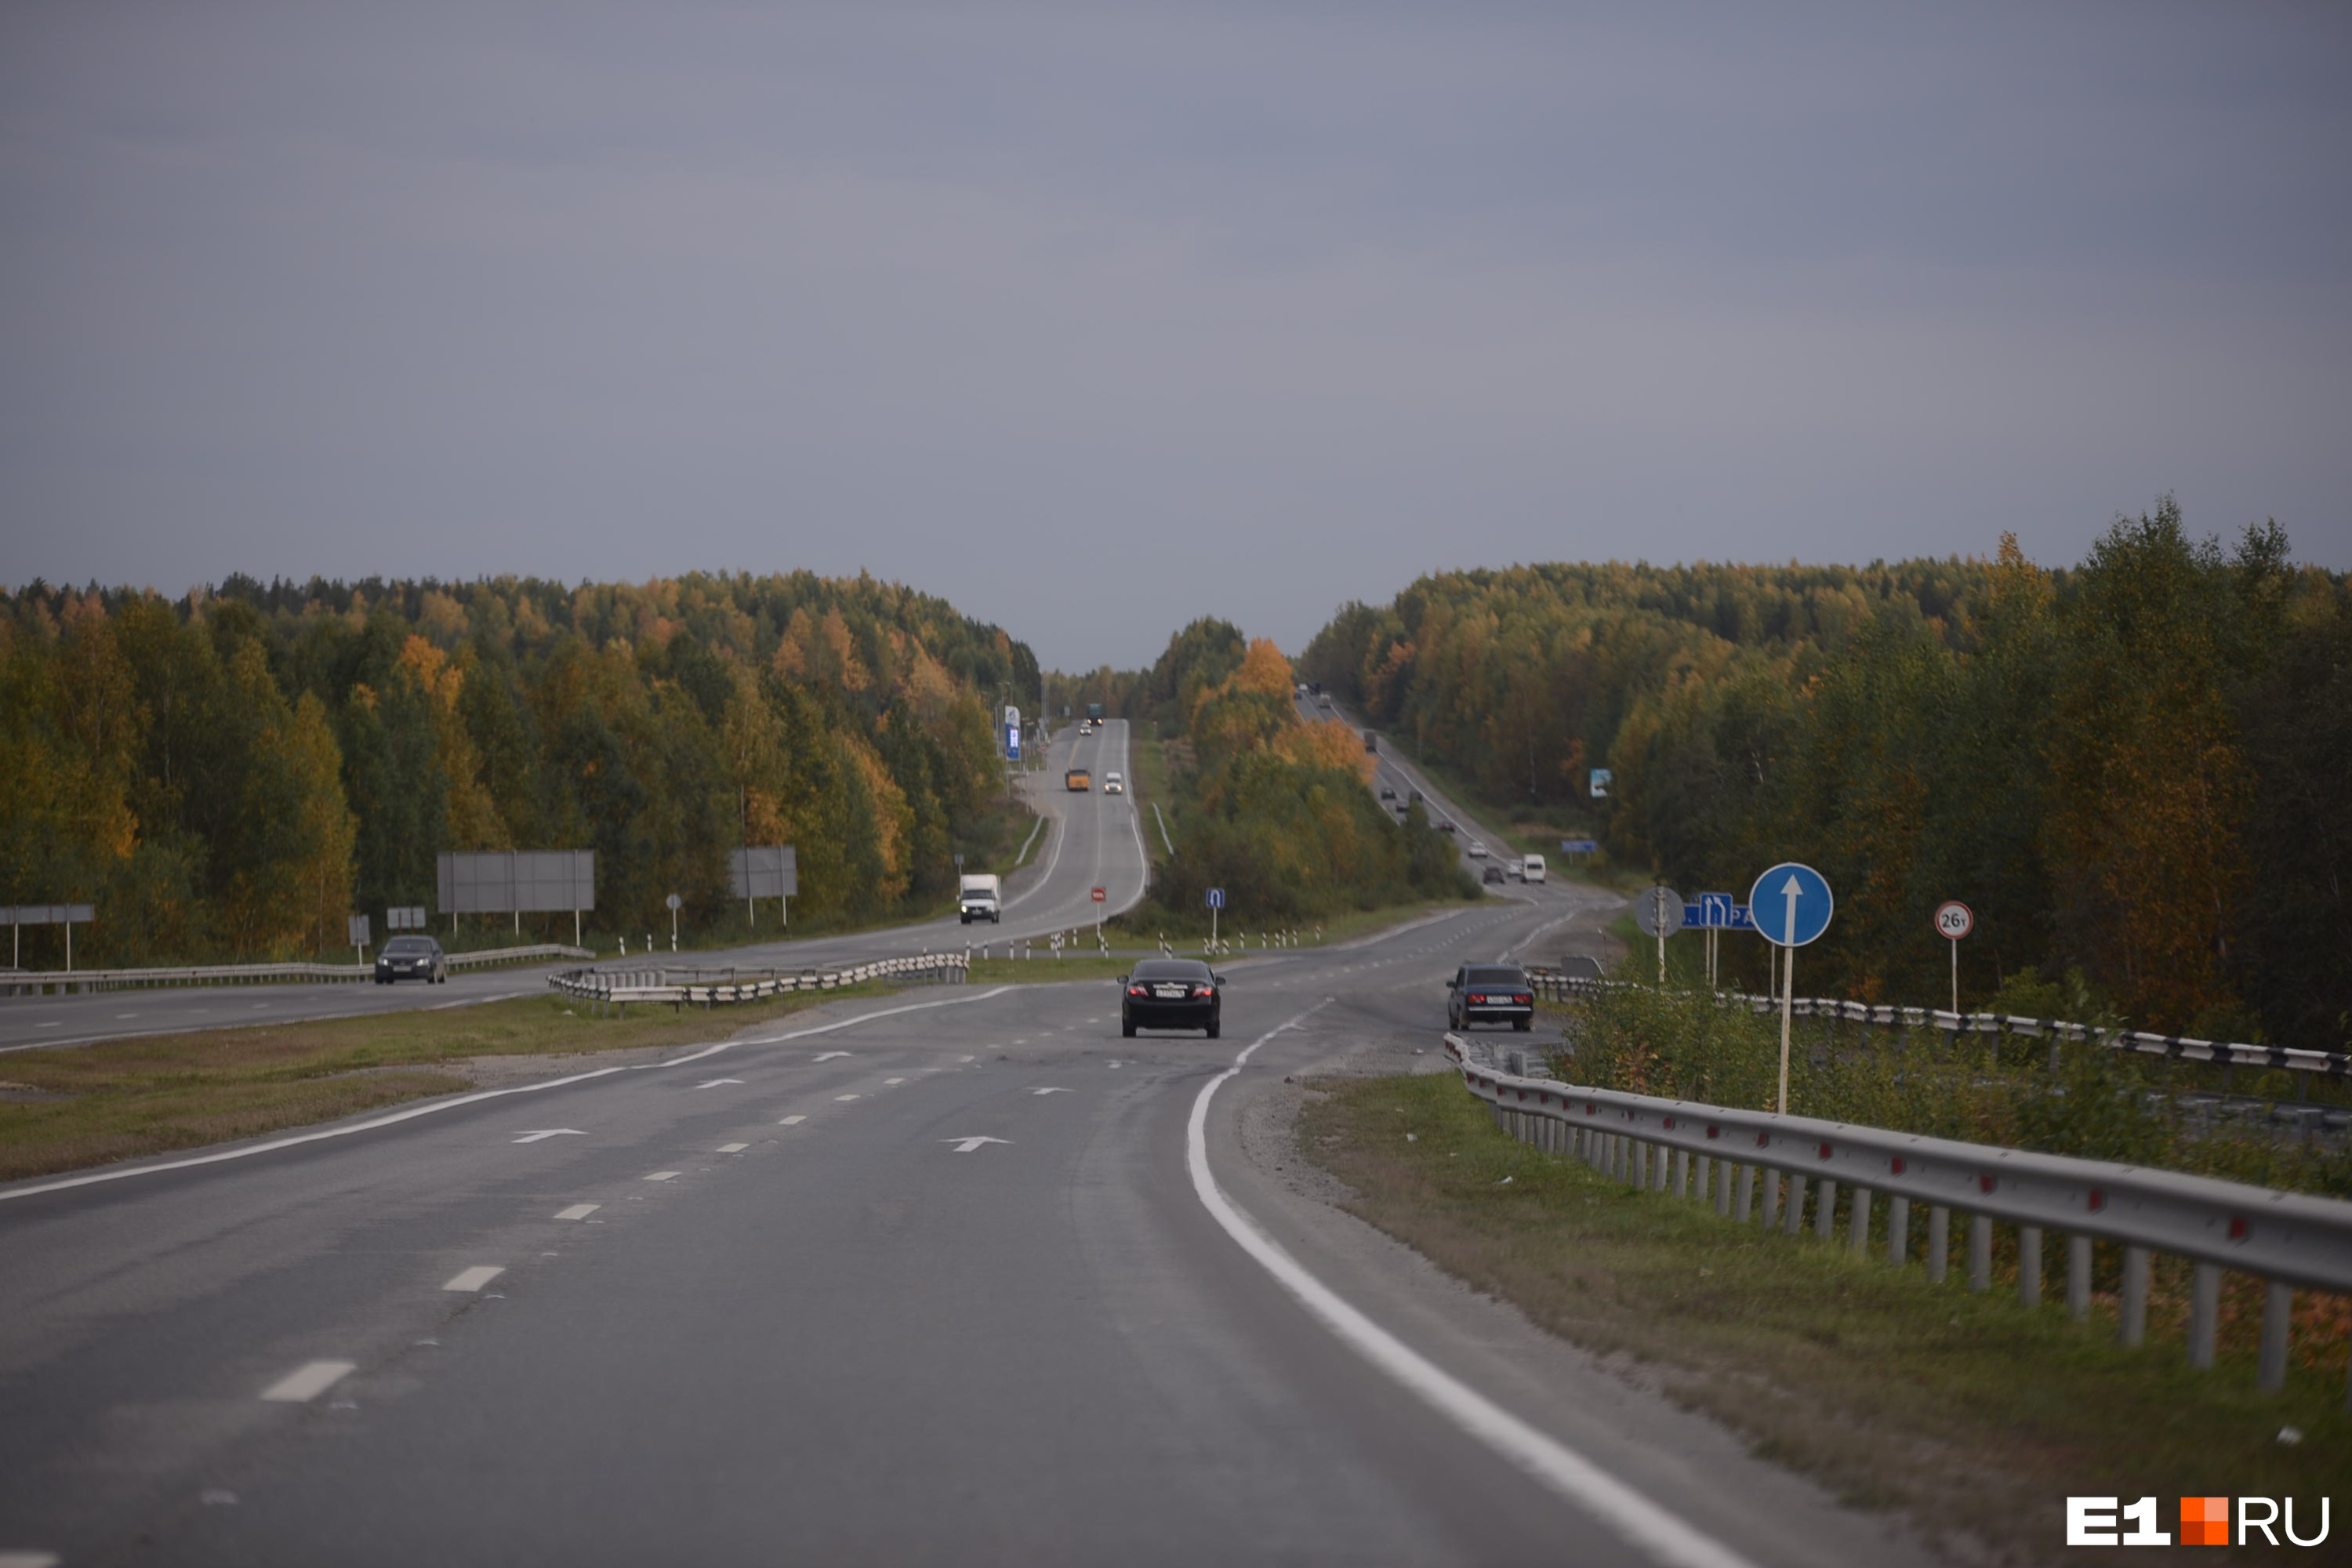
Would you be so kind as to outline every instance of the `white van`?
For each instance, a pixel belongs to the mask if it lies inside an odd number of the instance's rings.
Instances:
[[[1529,854],[1525,857],[1521,866],[1521,873],[1524,882],[1539,883],[1546,880],[1546,861],[1540,854]]]

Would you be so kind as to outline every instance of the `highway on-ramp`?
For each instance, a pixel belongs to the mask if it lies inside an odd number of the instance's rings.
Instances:
[[[861,932],[678,954],[674,962],[716,967],[810,966],[988,944],[1003,952],[1007,942],[1086,926],[1132,907],[1144,895],[1148,865],[1133,797],[1101,793],[1102,774],[1112,768],[1132,776],[1126,721],[1108,721],[1090,737],[1067,728],[1053,739],[1043,770],[1014,773],[1013,779],[1044,822],[1029,862],[1007,879],[1007,902],[1002,923],[965,925],[953,917]],[[0,1054],[175,1031],[438,1007],[457,1007],[545,992],[551,964],[455,973],[446,984],[306,984],[112,990],[91,994],[0,998]],[[1096,786],[1087,793],[1067,793],[1062,782],[1066,767],[1084,764],[1094,770]],[[1106,889],[1106,901],[1098,907],[1090,896],[1097,886]],[[633,942],[630,956],[643,961],[643,943]],[[618,952],[606,952],[600,962],[622,963]]]
[[[1299,1157],[1288,1126],[1310,1074],[1437,1068],[1444,977],[1459,961],[1511,952],[1590,890],[1553,884],[1543,900],[1489,900],[1346,946],[1231,958],[1224,1035],[1120,1037],[1109,984],[940,987],[834,1005],[734,1037],[719,1016],[707,1045],[625,1058],[586,1058],[563,1076],[258,1142],[0,1189],[0,1550],[78,1563],[1498,1563],[1880,1564],[1920,1560],[1902,1536],[1751,1456],[1726,1432],[1621,1378],[1352,1219]]]

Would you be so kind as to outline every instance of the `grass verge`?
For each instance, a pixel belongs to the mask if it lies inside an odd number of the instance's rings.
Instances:
[[[790,996],[717,1012],[639,1007],[625,1018],[594,1018],[560,996],[521,998],[446,1012],[419,1011],[142,1037],[69,1048],[16,1053],[0,1060],[0,1181],[47,1174],[268,1133],[471,1088],[465,1062],[501,1056],[561,1056],[701,1042],[826,1002],[881,993],[879,985]]]
[[[2293,1379],[2279,1396],[2258,1393],[2250,1359],[2224,1354],[2212,1373],[2192,1372],[2178,1342],[2126,1351],[2115,1344],[2112,1323],[2071,1324],[2059,1306],[2027,1311],[2011,1297],[1927,1284],[1924,1271],[1856,1258],[1843,1247],[1736,1225],[1693,1203],[1629,1190],[1573,1162],[1547,1156],[1502,1134],[1453,1075],[1318,1082],[1299,1125],[1302,1151],[1351,1188],[1352,1211],[1478,1289],[1508,1300],[1548,1330],[1596,1352],[1638,1363],[1677,1402],[1707,1411],[1744,1435],[1760,1455],[1811,1475],[1856,1505],[1906,1510],[1932,1531],[1973,1537],[2031,1561],[2061,1556],[2068,1494],[2158,1495],[2168,1521],[2184,1495],[2295,1496],[2302,1531],[2318,1500],[2352,1483],[2352,1426],[2340,1377]]]

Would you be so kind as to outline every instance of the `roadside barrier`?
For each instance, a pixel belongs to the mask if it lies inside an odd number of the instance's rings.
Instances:
[[[279,963],[47,972],[0,970],[0,995],[44,995],[165,986],[301,983],[361,983],[373,980],[373,963],[344,964],[290,963]],[[446,966],[452,971],[559,958],[585,959],[593,956],[585,949],[551,942],[446,955]]]
[[[711,1006],[744,1003],[796,992],[831,990],[878,979],[915,979],[935,984],[962,984],[968,979],[969,952],[929,953],[828,968],[811,968],[788,973],[777,970],[710,969],[671,965],[576,969],[550,975],[548,985],[559,994],[593,1003],[600,1015],[608,1005],[621,1017],[629,1003]]]
[[[2279,1068],[2341,1077],[2352,1076],[2352,1055],[2299,1048],[2217,1042],[2147,1032],[2103,1029],[2081,1024],[1987,1013],[1961,1014],[1937,1009],[1881,1005],[1820,998],[1793,998],[1792,1016],[1819,1017],[1872,1026],[1932,1030],[1950,1036],[1964,1034],[2004,1034],[2050,1039],[2054,1049],[2059,1042],[2090,1043],[2141,1054],[2223,1065]],[[1532,988],[1549,1000],[1566,1001],[1592,997],[1617,987],[1649,989],[1635,983],[1570,976],[1547,966],[1526,966]],[[1779,1011],[1780,998],[1738,993],[1717,993],[1718,1001],[1761,1014]]]
[[[2075,1321],[2091,1310],[2094,1239],[2123,1246],[2119,1337],[2128,1346],[2145,1342],[2152,1256],[2164,1252],[2193,1263],[2187,1352],[2192,1367],[2212,1366],[2223,1272],[2249,1274],[2267,1282],[2257,1379],[2266,1391],[2284,1386],[2294,1289],[2352,1296],[2352,1203],[2174,1173],[1571,1085],[1529,1074],[1521,1051],[1497,1065],[1489,1047],[1447,1033],[1444,1049],[1505,1131],[1557,1156],[1576,1158],[1631,1185],[1713,1205],[1717,1214],[1748,1224],[1761,1198],[1760,1224],[1799,1233],[1811,1186],[1813,1233],[1833,1239],[1844,1188],[1847,1246],[1859,1254],[1871,1249],[1873,1205],[1886,1201],[1885,1260],[1899,1267],[1912,1258],[1911,1205],[1927,1205],[1926,1264],[1931,1281],[1947,1279],[1954,1214],[1965,1216],[1968,1279],[1971,1291],[1990,1290],[1994,1223],[2018,1228],[2020,1302],[2031,1308],[2042,1302],[2044,1235],[2066,1237],[2066,1305]]]

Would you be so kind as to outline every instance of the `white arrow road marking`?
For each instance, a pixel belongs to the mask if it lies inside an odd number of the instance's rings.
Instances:
[[[518,1144],[527,1144],[562,1135],[586,1135],[580,1130],[565,1129],[531,1131],[511,1141]]]
[[[698,1089],[706,1089],[725,1085],[741,1085],[744,1080],[729,1078],[724,1078],[706,1081],[696,1086]]]
[[[748,1143],[737,1142],[721,1145],[717,1149],[717,1152],[732,1154],[741,1152],[749,1147]]]
[[[311,1400],[356,1369],[356,1363],[341,1360],[320,1360],[305,1363],[263,1391],[260,1397],[266,1401],[293,1403],[303,1403]]]
[[[674,1179],[683,1173],[677,1171],[663,1171],[648,1174],[641,1179],[650,1182],[666,1182]]]
[[[558,1212],[554,1217],[560,1220],[580,1220],[595,1212],[602,1205],[595,1204],[577,1204]]]
[[[793,1114],[782,1119],[778,1124],[787,1126],[796,1125],[803,1122],[807,1119],[803,1114]]]
[[[477,1292],[506,1270],[501,1266],[476,1266],[466,1268],[449,1279],[442,1288],[445,1291]]]
[[[1747,1560],[1549,1435],[1498,1405],[1432,1363],[1379,1325],[1311,1274],[1223,1193],[1209,1169],[1206,1131],[1210,1103],[1220,1085],[1237,1075],[1255,1051],[1279,1034],[1301,1024],[1327,1000],[1255,1040],[1234,1058],[1233,1065],[1202,1087],[1189,1115],[1186,1163],[1196,1196],[1228,1236],[1335,1336],[1478,1441],[1570,1502],[1597,1517],[1643,1554],[1669,1568],[1754,1568]]]
[[[851,1053],[845,1050],[832,1050],[820,1053],[811,1059],[816,1063],[821,1063],[833,1059],[849,1057]]]
[[[995,1143],[1010,1143],[1011,1141],[984,1136],[941,1140],[945,1142],[950,1142],[956,1145],[954,1152],[961,1153],[970,1153],[987,1144]]]
[[[1065,1093],[1074,1091],[1066,1088],[1052,1087],[1036,1088],[1031,1091],[1034,1096],[1045,1096],[1058,1092]]]

